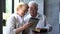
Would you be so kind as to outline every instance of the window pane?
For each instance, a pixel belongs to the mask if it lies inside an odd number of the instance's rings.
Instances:
[[[12,12],[12,8],[11,10],[12,6],[12,0],[6,0],[6,13],[11,13]]]
[[[19,0],[14,0],[14,12],[15,12],[17,4],[19,3]]]

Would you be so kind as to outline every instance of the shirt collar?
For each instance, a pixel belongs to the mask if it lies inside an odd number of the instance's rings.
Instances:
[[[34,18],[37,18],[39,16],[37,12],[37,16]],[[29,13],[29,17],[33,17],[30,15]]]

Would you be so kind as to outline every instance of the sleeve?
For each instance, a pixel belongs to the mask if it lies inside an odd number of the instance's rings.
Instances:
[[[41,16],[40,19],[36,27],[37,28],[43,28],[44,26],[44,22],[45,18],[42,14],[42,18]]]
[[[50,24],[46,23],[45,24],[46,16],[42,16],[44,17],[41,17],[36,27],[37,28],[45,28],[49,30],[47,31],[51,31],[52,30],[52,26]],[[46,26],[43,25],[47,24],[46,25]]]
[[[47,24],[46,28],[48,28],[48,32],[52,31],[52,26],[49,24]]]
[[[7,20],[6,25],[6,31],[7,29],[6,33],[9,34],[16,34],[15,31],[16,33],[15,24],[15,20],[14,16],[12,16]]]

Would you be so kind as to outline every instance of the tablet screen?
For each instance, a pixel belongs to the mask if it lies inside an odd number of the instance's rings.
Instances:
[[[36,18],[31,17],[29,20],[29,22],[30,22],[34,23],[33,27],[37,27],[36,26],[39,20],[40,19]]]

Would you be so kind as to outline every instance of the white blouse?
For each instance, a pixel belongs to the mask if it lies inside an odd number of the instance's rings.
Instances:
[[[12,16],[7,20],[6,25],[6,31],[7,29],[6,33],[9,34],[16,34],[15,31],[16,33],[16,28],[18,28],[22,26],[23,26],[24,22],[22,21],[24,21],[23,17],[22,17],[17,14],[12,14],[14,15],[10,15]],[[18,33],[21,34],[22,34],[22,32]]]

